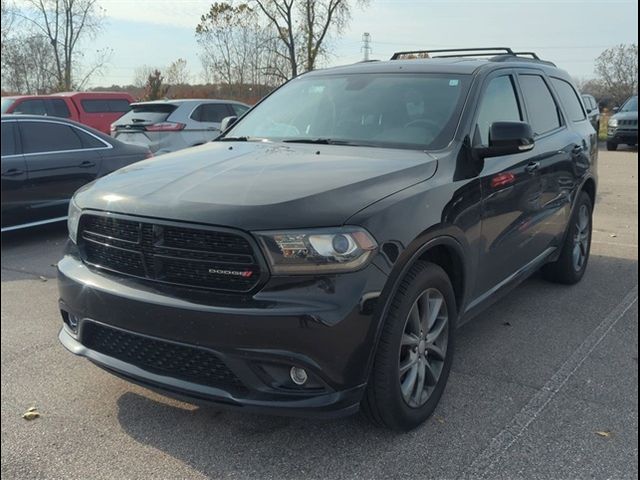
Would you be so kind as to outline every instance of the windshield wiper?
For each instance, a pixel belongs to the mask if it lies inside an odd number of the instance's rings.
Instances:
[[[295,138],[291,139],[286,139],[281,141],[284,143],[294,143],[309,144],[332,145],[355,146],[377,147],[381,146],[376,144],[358,141],[342,140],[327,138]]]

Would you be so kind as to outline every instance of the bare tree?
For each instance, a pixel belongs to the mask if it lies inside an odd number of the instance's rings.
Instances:
[[[178,58],[167,67],[165,76],[166,82],[170,85],[185,85],[190,82],[191,76],[187,66],[187,60],[182,58]]]
[[[315,69],[319,60],[326,54],[325,45],[332,35],[339,35],[349,23],[353,3],[363,5],[368,4],[368,0],[253,0],[275,30],[278,38],[286,48],[292,78],[296,76],[303,71],[309,71]]]
[[[36,34],[28,34],[12,38],[4,42],[2,53],[2,86],[10,91],[28,94],[41,94],[48,93],[55,89],[57,84],[55,76],[55,65],[50,44],[45,36]]]
[[[615,47],[608,49],[601,53],[595,62],[595,69],[600,84],[605,88],[615,105],[620,105],[624,100],[638,91],[638,48],[637,44],[632,44],[626,45],[622,44]]]
[[[1,16],[0,20],[1,34],[1,47],[3,51],[5,43],[9,38],[13,31],[13,27],[15,22],[15,8],[13,4],[8,0],[1,0],[0,3]]]
[[[201,58],[207,80],[220,82],[227,86],[227,90],[233,94],[234,90],[245,89],[245,85],[272,85],[277,84],[288,78],[286,57],[281,51],[279,43],[268,23],[264,22],[259,14],[246,3],[235,5],[224,3],[214,3],[207,14],[201,17],[201,21],[196,28],[197,40],[202,49]]]
[[[151,75],[157,70],[161,70],[157,67],[146,65],[141,65],[134,70],[134,76],[132,84],[138,88],[144,88],[146,85],[150,75]]]
[[[90,76],[99,71],[105,65],[108,55],[108,51],[99,51],[93,64],[84,69],[84,75],[80,74],[83,52],[80,46],[82,41],[93,39],[101,29],[104,17],[104,10],[98,5],[97,0],[24,0],[29,7],[21,16],[30,23],[46,37],[52,46],[52,52],[55,65],[55,75],[59,89],[68,90],[78,87],[87,82]]]

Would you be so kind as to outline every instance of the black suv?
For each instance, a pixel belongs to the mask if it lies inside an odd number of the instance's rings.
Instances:
[[[568,74],[530,53],[477,50],[471,51],[403,52],[384,62],[369,62],[307,73],[295,78],[260,102],[214,142],[126,167],[78,191],[68,211],[69,246],[58,266],[62,328],[59,338],[67,349],[124,378],[178,396],[256,411],[327,417],[350,414],[361,408],[375,423],[403,431],[419,425],[432,413],[445,387],[453,359],[456,328],[540,268],[551,281],[576,284],[585,272],[590,250],[592,210],[596,196],[597,138]]]

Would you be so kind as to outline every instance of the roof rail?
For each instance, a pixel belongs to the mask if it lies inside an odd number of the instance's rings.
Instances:
[[[540,59],[535,53],[531,52],[515,52],[512,54],[503,54],[495,56],[489,59],[489,61],[496,62],[518,61],[539,63],[551,66],[556,67],[556,64],[550,61]]]
[[[422,56],[422,58],[433,58],[433,54],[437,54],[436,57],[444,58],[457,57],[491,56],[494,56],[499,53],[513,55],[514,53],[512,49],[508,47],[487,47],[483,48],[470,48],[448,49],[426,50],[403,51],[394,53],[390,60],[397,60],[403,57],[412,55],[417,56]]]

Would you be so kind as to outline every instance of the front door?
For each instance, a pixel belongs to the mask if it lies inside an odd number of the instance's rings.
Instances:
[[[540,253],[536,239],[535,220],[540,210],[541,192],[541,176],[530,151],[516,154],[485,159],[480,176],[482,192],[482,238],[478,280],[475,291],[476,298],[482,297],[507,280],[511,275],[530,262]],[[524,106],[512,71],[501,71],[486,79],[475,122],[474,145],[488,145],[490,127],[494,122],[509,121],[525,121]]]
[[[17,128],[17,122],[3,120],[1,124],[1,206],[2,229],[20,224],[28,223],[26,217],[27,203],[26,192],[27,170],[24,158],[20,152]]]

